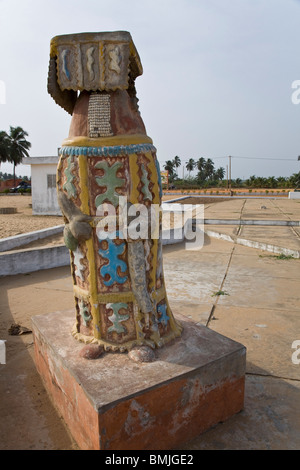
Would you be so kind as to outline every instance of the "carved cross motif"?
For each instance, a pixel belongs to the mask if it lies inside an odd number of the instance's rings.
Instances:
[[[109,309],[113,310],[113,314],[110,316],[108,318],[113,325],[112,326],[108,328],[108,332],[126,333],[127,332],[126,328],[122,325],[120,323],[125,321],[129,319],[129,315],[125,314],[126,315],[120,315],[119,312],[122,308],[127,310],[128,309],[128,305],[129,304],[120,302],[118,303],[112,303],[106,304],[106,308]]]
[[[110,167],[106,161],[99,161],[95,166],[96,169],[101,169],[104,171],[104,175],[101,177],[96,177],[96,182],[101,188],[102,186],[106,187],[106,191],[102,194],[97,195],[95,199],[95,204],[98,208],[106,199],[116,207],[119,203],[119,197],[120,195],[116,192],[116,188],[122,187],[125,183],[125,179],[117,176],[117,172],[122,166],[122,162],[116,162]]]
[[[115,243],[113,239],[107,238],[106,243],[107,242],[108,246],[105,250],[100,248],[99,253],[102,257],[108,260],[108,264],[104,265],[100,268],[100,273],[103,278],[103,283],[108,287],[115,283],[124,284],[128,278],[128,275],[121,277],[120,274],[124,274],[127,270],[127,263],[118,257],[123,254],[125,250],[125,241],[118,245]],[[120,232],[116,231],[116,236],[118,236]]]

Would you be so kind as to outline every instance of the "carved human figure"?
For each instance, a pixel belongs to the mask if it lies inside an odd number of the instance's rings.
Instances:
[[[76,311],[76,319],[73,334],[76,339],[88,344],[102,345],[106,351],[129,351],[135,347],[159,348],[181,334],[181,327],[174,317],[169,305],[164,280],[162,262],[161,213],[156,220],[156,237],[152,225],[137,238],[124,233],[130,221],[130,208],[139,206],[146,209],[146,214],[150,214],[154,206],[160,206],[162,193],[161,189],[159,164],[152,141],[148,136],[138,109],[135,87],[135,78],[143,73],[140,59],[129,33],[122,32],[88,33],[59,36],[52,39],[51,46],[48,83],[48,91],[57,103],[72,115],[68,138],[62,144],[57,172],[58,199],[65,221],[64,238],[70,254]],[[115,222],[112,229],[103,223],[110,218]],[[125,224],[123,215],[128,216]]]

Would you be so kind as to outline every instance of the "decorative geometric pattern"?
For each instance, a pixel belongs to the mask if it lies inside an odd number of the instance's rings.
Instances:
[[[151,144],[134,144],[132,145],[128,145],[95,147],[89,147],[69,146],[61,147],[60,154],[64,156],[67,155],[77,156],[82,155],[91,157],[92,156],[102,156],[106,157],[123,156],[133,154],[152,152],[156,152],[156,148]]]
[[[107,249],[99,249],[99,254],[108,261],[108,264],[104,265],[100,268],[100,274],[103,278],[103,282],[105,286],[109,287],[115,283],[123,284],[127,281],[128,277],[127,275],[122,277],[118,274],[125,274],[127,270],[127,266],[126,262],[119,258],[120,255],[124,254],[126,246],[125,241],[120,244],[115,244],[113,239],[108,238],[106,241],[108,246]],[[118,236],[120,232],[116,232],[116,236]]]
[[[85,257],[83,253],[81,251],[79,247],[77,247],[76,250],[73,251],[74,258],[73,262],[74,262],[75,271],[75,275],[81,279],[82,281],[84,280],[82,272],[83,272],[85,268],[84,263],[83,265],[81,261],[86,258]]]
[[[115,332],[119,334],[122,333],[126,333],[127,331],[125,327],[126,326],[121,325],[121,322],[123,322],[129,319],[129,315],[125,314],[126,315],[120,315],[119,312],[120,309],[128,309],[128,304],[126,303],[119,302],[117,303],[110,303],[106,304],[106,308],[109,309],[113,310],[113,314],[109,316],[108,317],[109,320],[113,325],[107,329],[108,333]]]
[[[75,171],[76,166],[71,156],[70,155],[67,159],[67,167],[65,170],[66,181],[63,185],[63,191],[64,189],[67,193],[69,197],[76,197],[76,189],[73,183],[75,176],[73,173],[74,169]]]
[[[152,194],[150,190],[149,191],[149,186],[150,180],[149,182],[147,170],[144,164],[142,164],[141,167],[142,175],[141,180],[143,185],[141,191],[144,197],[144,200],[149,199],[147,200],[152,201]]]
[[[83,320],[84,325],[87,326],[89,321],[93,320],[92,319],[88,306],[83,300],[79,300],[78,302],[79,310],[81,316]]]
[[[160,166],[159,162],[156,157],[155,162],[155,164],[157,172],[158,181],[159,187],[159,196],[161,199],[163,194],[162,185],[161,177]]]
[[[95,199],[95,204],[97,208],[105,201],[108,201],[116,207],[119,203],[119,194],[115,190],[122,187],[125,183],[125,179],[117,176],[117,172],[122,168],[122,162],[115,162],[110,167],[106,161],[100,161],[95,165],[95,169],[100,169],[104,171],[104,175],[100,177],[96,177],[97,184],[101,187],[106,187],[106,191],[103,193],[98,195]]]

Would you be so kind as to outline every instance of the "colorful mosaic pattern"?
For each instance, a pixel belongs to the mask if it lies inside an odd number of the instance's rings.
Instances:
[[[96,221],[93,225],[93,238],[79,244],[72,252],[72,260],[74,284],[74,293],[78,300],[79,315],[73,335],[81,341],[102,343],[106,349],[121,350],[128,350],[135,345],[144,344],[154,347],[159,347],[179,335],[181,330],[174,318],[167,302],[162,269],[162,249],[161,240],[151,239],[142,241],[143,246],[146,287],[145,295],[148,295],[153,308],[146,316],[141,310],[131,284],[130,261],[127,248],[128,241],[121,236],[118,225],[115,233],[110,234],[110,238],[103,238],[103,232],[96,231]],[[74,199],[72,184],[75,180],[80,181],[77,190],[81,197],[76,199],[82,213],[96,217],[96,209],[102,204],[111,204],[118,210],[119,195],[125,196],[133,204],[160,204],[161,199],[158,181],[158,164],[153,145],[131,145],[114,151],[104,152],[103,147],[86,151],[84,147],[80,147],[74,151],[74,147],[66,147],[62,149],[60,166],[63,170],[59,189]],[[125,178],[129,173],[131,177],[129,184]],[[83,181],[88,181],[87,188],[83,188]]]

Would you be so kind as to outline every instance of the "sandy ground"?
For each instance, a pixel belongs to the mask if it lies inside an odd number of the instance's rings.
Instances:
[[[0,214],[0,238],[4,238],[50,227],[63,224],[63,220],[62,217],[56,216],[33,216],[31,207],[32,199],[30,195],[12,195],[10,196],[6,195],[0,197],[0,208],[14,207],[18,210],[15,214]]]

